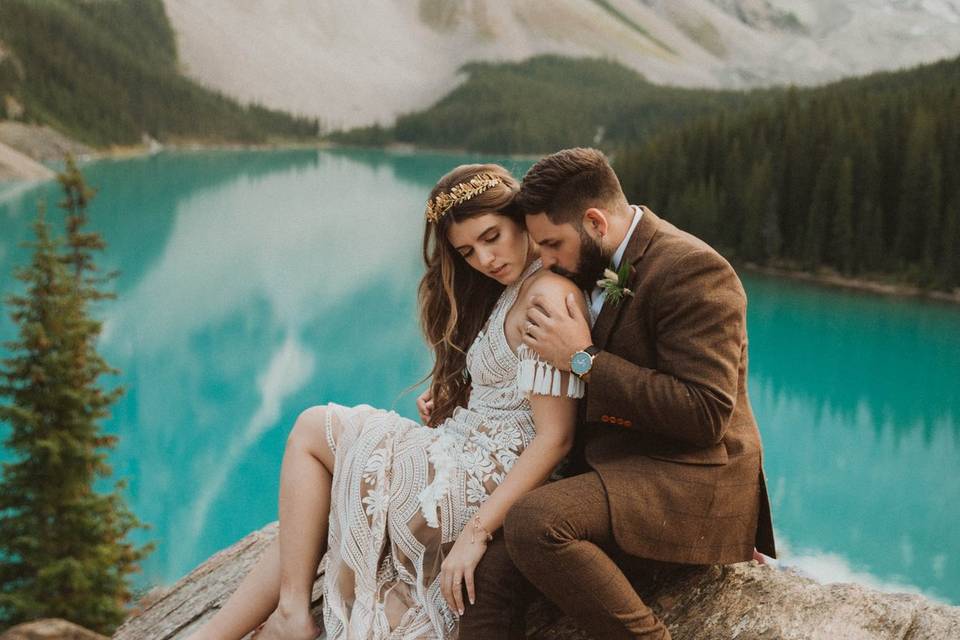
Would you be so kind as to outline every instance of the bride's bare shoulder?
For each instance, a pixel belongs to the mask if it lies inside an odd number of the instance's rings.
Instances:
[[[581,290],[570,280],[547,269],[542,269],[529,278],[521,291],[522,297],[528,301],[535,296],[541,296],[559,301],[563,301],[567,294],[574,293],[577,300],[582,300],[584,296]]]

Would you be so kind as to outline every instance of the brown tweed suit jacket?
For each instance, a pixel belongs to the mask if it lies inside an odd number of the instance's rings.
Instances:
[[[729,563],[750,560],[754,547],[773,558],[776,553],[762,462],[761,440],[747,395],[746,296],[740,281],[730,264],[707,244],[660,218],[644,206],[644,213],[627,246],[622,263],[633,264],[629,287],[635,293],[616,306],[606,302],[593,328],[594,342],[602,351],[594,360],[585,401],[581,402],[577,446],[580,462],[599,474],[608,495],[614,539],[630,555],[670,562],[698,564]]]

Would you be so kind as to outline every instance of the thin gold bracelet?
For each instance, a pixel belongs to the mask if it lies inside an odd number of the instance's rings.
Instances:
[[[476,535],[477,531],[482,531],[485,537],[485,542],[489,542],[493,540],[493,536],[484,528],[480,522],[478,514],[475,514],[474,521],[474,527],[471,533],[471,543],[476,543]]]

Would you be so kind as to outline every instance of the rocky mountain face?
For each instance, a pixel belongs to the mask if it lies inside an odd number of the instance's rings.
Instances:
[[[187,75],[235,98],[322,119],[329,129],[392,121],[398,114],[426,108],[452,89],[462,63],[480,60],[518,60],[544,53],[611,58],[637,70],[653,82],[692,87],[736,88],[788,83],[814,84],[877,70],[900,68],[960,54],[960,0],[371,0],[359,4],[327,0],[288,0],[266,3],[243,0],[164,0],[177,40],[182,68]]]

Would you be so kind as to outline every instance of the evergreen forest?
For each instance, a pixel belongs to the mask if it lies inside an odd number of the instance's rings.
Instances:
[[[0,0],[0,97],[11,95],[24,109],[22,120],[50,126],[93,146],[140,143],[143,132],[160,141],[244,142],[255,143],[276,139],[315,138],[319,125],[315,119],[299,118],[255,105],[243,106],[222,95],[202,87],[179,75],[174,33],[165,12],[162,0],[99,0],[95,2],[78,2],[67,0]],[[9,116],[5,103],[0,99],[0,118]]]
[[[714,245],[732,260],[814,272],[824,270],[859,277],[951,291],[960,284],[960,58],[896,72],[884,72],[813,88],[793,88],[746,92],[691,90],[652,85],[631,70],[613,62],[541,56],[519,63],[487,63],[466,65],[467,81],[428,110],[400,117],[393,129],[374,127],[337,134],[336,141],[379,145],[394,142],[495,153],[544,153],[570,146],[598,146],[610,154],[628,195]]]
[[[400,116],[392,128],[374,126],[330,134],[330,139],[340,143],[378,146],[390,143],[409,143],[421,146],[491,153],[546,153],[569,146],[603,146],[643,140],[646,136],[725,109],[738,109],[753,104],[770,102],[779,90],[745,92],[676,88],[651,84],[636,72],[616,62],[598,59],[576,59],[544,54],[521,62],[499,63],[478,62],[465,65],[462,70],[467,76],[467,80],[427,110]]]
[[[627,193],[634,201],[646,203],[682,228],[687,229],[738,260],[810,271],[825,269],[843,274],[951,290],[960,284],[960,58],[903,72],[878,74],[808,90],[790,89],[772,105],[758,106],[744,112],[722,112],[673,131],[663,132],[637,145],[624,144],[615,154],[615,164]]]

